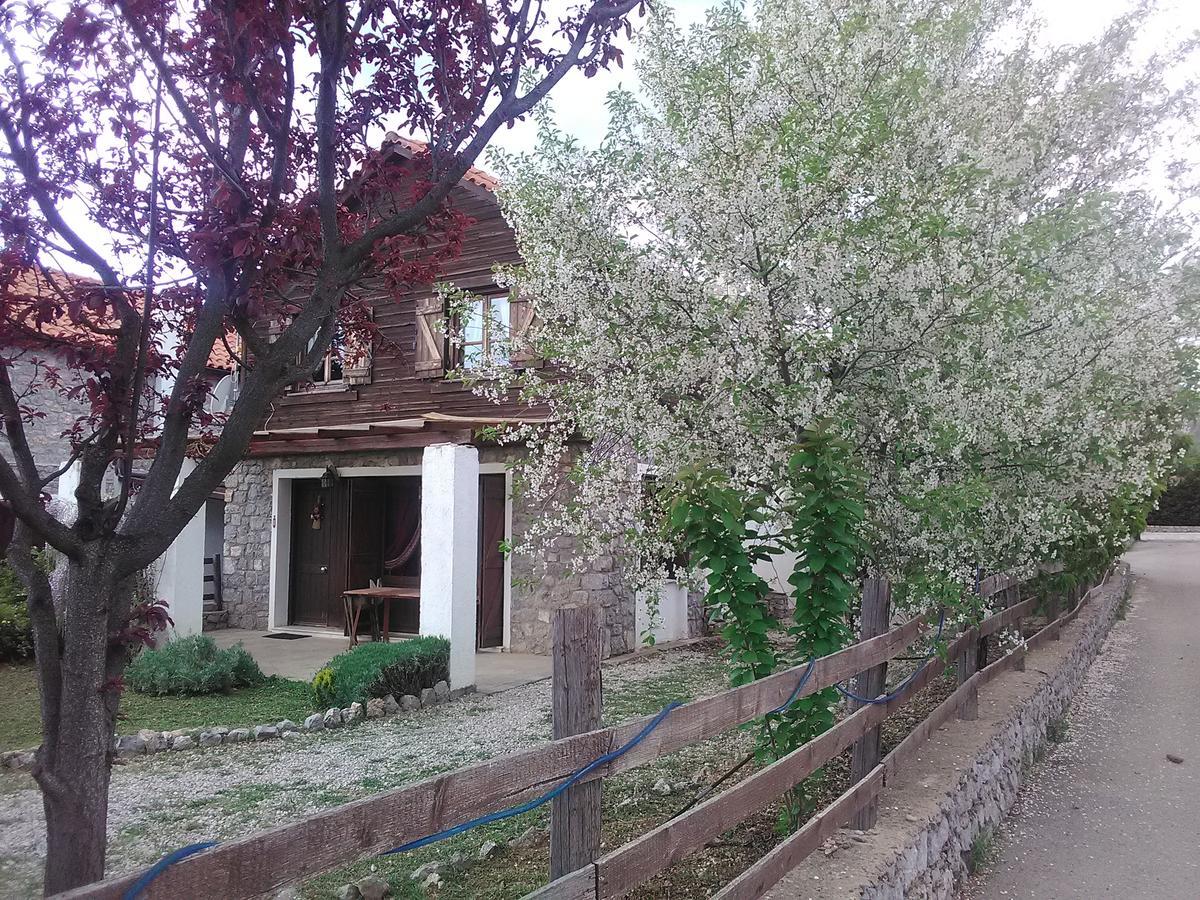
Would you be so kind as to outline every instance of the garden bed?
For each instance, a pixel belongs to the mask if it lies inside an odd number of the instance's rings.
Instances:
[[[312,690],[308,683],[272,677],[256,687],[242,688],[226,694],[195,696],[149,696],[126,690],[121,700],[117,732],[123,734],[145,729],[160,731],[196,728],[218,725],[232,727],[286,719],[301,721],[313,711]],[[39,696],[34,667],[32,663],[0,665],[0,751],[34,748],[41,742]]]

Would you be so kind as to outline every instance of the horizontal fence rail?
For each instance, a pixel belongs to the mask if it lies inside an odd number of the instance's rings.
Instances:
[[[535,798],[596,759],[631,741],[656,717],[647,717],[550,742],[316,813],[310,817],[220,845],[168,866],[143,893],[144,898],[217,897],[234,900],[267,894],[292,882]],[[680,816],[528,896],[558,900],[616,897],[631,890],[778,798],[903,706],[975,643],[1034,613],[1035,599],[1014,604],[956,636],[942,656],[932,657],[892,700],[862,707],[817,738]],[[809,665],[802,665],[737,688],[679,706],[658,727],[625,754],[586,774],[581,783],[618,774],[745,724],[793,700],[843,683],[865,670],[895,658],[932,629],[936,616],[926,616],[812,662],[808,679],[796,690]],[[717,895],[730,898],[756,897],[786,872],[879,793],[888,772],[897,771],[932,730],[961,707],[965,695],[1025,655],[1020,648],[970,678],[860,782]],[[133,872],[57,895],[62,900],[120,900],[142,875]],[[980,582],[979,595],[990,598],[1019,584],[1009,576],[993,576]],[[1073,609],[1043,628],[1027,645],[1051,639],[1082,607],[1086,594]]]
[[[938,656],[931,658],[915,676],[887,702],[864,706],[803,746],[701,804],[580,869],[527,896],[524,900],[604,900],[625,895],[779,798],[910,701],[954,664],[954,660],[981,640],[1032,614],[1038,603],[1037,597],[1018,602],[958,634]],[[975,701],[979,688],[1003,672],[1021,664],[1028,649],[1019,647],[970,676],[860,781],[717,894],[719,900],[750,900],[761,896],[877,796],[887,780],[908,765],[929,736]],[[1029,649],[1041,645],[1078,614],[1087,598],[1086,594],[1073,609],[1044,627],[1028,641]],[[989,584],[994,595],[1016,585],[1016,581]]]

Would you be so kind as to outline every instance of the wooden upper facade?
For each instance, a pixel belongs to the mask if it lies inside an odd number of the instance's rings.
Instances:
[[[474,394],[469,386],[447,376],[454,351],[443,332],[444,306],[431,285],[424,285],[398,294],[382,295],[368,303],[379,334],[376,348],[367,358],[347,363],[343,377],[328,384],[299,385],[276,401],[264,432],[259,432],[251,448],[252,455],[271,455],[289,430],[321,429],[332,442],[319,449],[335,449],[331,439],[350,437],[340,426],[376,426],[352,442],[338,441],[343,450],[419,444],[410,423],[427,415],[464,419],[454,427],[434,422],[418,431],[441,432],[460,440],[488,419],[531,416],[531,409],[515,399],[499,404]],[[514,234],[503,218],[491,187],[466,178],[453,194],[453,205],[475,221],[466,231],[461,254],[444,265],[440,280],[480,295],[498,294],[493,267],[520,262]],[[526,327],[530,313],[528,302],[511,303],[512,328]],[[402,420],[408,427],[393,427]],[[401,432],[408,438],[396,441]]]

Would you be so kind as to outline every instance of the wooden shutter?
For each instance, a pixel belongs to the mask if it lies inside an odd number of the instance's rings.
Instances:
[[[445,307],[443,299],[437,295],[418,299],[416,303],[416,335],[414,355],[416,377],[431,378],[441,377],[445,374],[446,354]]]
[[[509,312],[511,335],[511,362],[517,367],[534,367],[541,364],[541,360],[535,357],[529,344],[531,328],[535,320],[534,304],[528,296],[514,296],[509,301]]]
[[[355,332],[346,334],[343,349],[343,382],[348,385],[363,385],[371,383],[373,348],[372,336],[368,333]]]

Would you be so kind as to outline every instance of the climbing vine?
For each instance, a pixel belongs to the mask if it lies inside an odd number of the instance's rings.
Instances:
[[[790,640],[789,663],[795,665],[836,652],[850,641],[849,612],[858,593],[863,543],[859,533],[864,516],[861,474],[853,462],[852,451],[834,436],[813,432],[788,460],[791,501],[786,508],[791,522],[784,535],[785,545],[797,555],[797,564],[789,579],[795,601],[793,620],[787,631]],[[831,688],[798,700],[788,710],[773,717],[774,738],[782,755],[832,726],[837,695]]]
[[[720,471],[691,472],[680,479],[680,491],[671,505],[670,526],[688,552],[692,566],[706,573],[708,611],[721,624],[731,664],[731,682],[736,686],[770,675],[780,663],[792,667],[839,650],[850,640],[849,612],[857,594],[863,544],[859,531],[864,517],[862,479],[849,448],[826,432],[811,432],[789,458],[785,485],[772,509],[764,493],[739,490]],[[754,753],[763,763],[779,759],[833,725],[837,694],[832,688],[796,700],[786,709],[763,716]],[[769,587],[753,566],[783,549],[795,554],[798,562],[789,580],[796,603],[792,621],[784,628],[771,615],[767,602]],[[780,823],[791,827],[806,810],[804,790],[797,789],[785,804]],[[772,520],[786,523],[778,535],[768,532]],[[779,635],[779,648],[772,640],[772,631]]]
[[[723,623],[721,632],[730,662],[732,685],[739,686],[769,675],[774,671],[778,659],[769,636],[774,622],[767,608],[768,584],[753,570],[754,562],[768,558],[768,547],[761,543],[754,527],[763,525],[765,498],[760,494],[747,494],[732,486],[722,473],[709,470],[687,473],[680,478],[680,491],[670,506],[670,525],[697,570],[706,572],[707,589],[705,603],[711,617]]]

